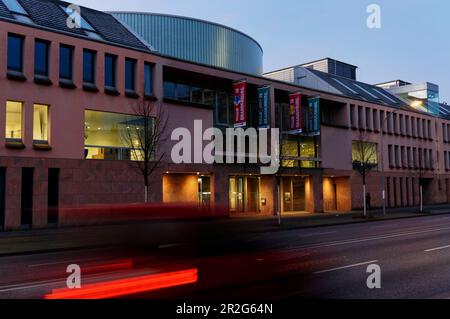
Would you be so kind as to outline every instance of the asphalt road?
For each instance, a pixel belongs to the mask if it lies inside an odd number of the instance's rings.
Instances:
[[[198,230],[189,237],[179,236],[178,240],[156,245],[145,245],[145,238],[141,237],[140,245],[127,241],[125,245],[48,253],[4,257],[0,258],[0,298],[42,298],[56,289],[65,287],[67,275],[66,269],[69,264],[79,264],[82,271],[82,286],[189,269],[198,269],[198,282],[190,284],[124,296],[130,298],[171,299],[187,298],[191,300],[277,300],[311,298],[368,298],[432,298],[443,299],[450,298],[450,215],[417,218],[294,230],[274,231],[259,233],[239,229],[239,233],[231,232],[218,235],[212,229]],[[369,289],[366,283],[368,276],[367,267],[374,264],[381,267],[381,289]],[[145,233],[146,225],[138,225],[136,231]]]

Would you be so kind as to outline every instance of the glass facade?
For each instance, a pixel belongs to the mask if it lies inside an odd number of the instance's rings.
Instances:
[[[24,71],[23,70],[23,37],[15,35],[10,34],[8,37],[7,65],[9,70],[20,72]]]
[[[106,87],[115,88],[116,86],[116,56],[106,54],[105,57],[105,85]]]
[[[73,47],[62,45],[60,47],[60,63],[59,74],[61,79],[72,80],[73,74]]]
[[[260,213],[260,177],[242,176],[235,176],[229,178],[229,193],[230,211],[236,213]]]
[[[40,40],[36,40],[35,43],[35,74],[48,77],[49,73],[49,49],[50,45],[48,42]]]
[[[93,51],[88,50],[84,50],[83,53],[83,80],[85,83],[94,84],[95,82],[95,72],[96,62],[95,64],[96,53]]]
[[[300,139],[296,138],[294,136],[288,139],[284,139],[281,144],[282,167],[290,168],[299,167],[299,163],[298,159],[294,159],[299,157],[299,148],[300,150],[300,157],[303,159],[317,159],[319,156],[319,147],[316,137],[311,137],[301,136]],[[319,168],[320,162],[303,160],[301,163],[301,168]]]
[[[223,91],[205,88],[167,81],[164,81],[164,98],[183,102],[199,104],[214,108],[214,121],[216,126],[228,126],[232,124],[234,120],[233,110],[232,106],[233,100],[232,96],[228,93]]]
[[[7,101],[6,104],[6,129],[5,134],[6,140],[12,142],[17,141],[21,141],[23,136],[23,102]]]
[[[49,106],[40,104],[34,104],[33,109],[33,142],[36,144],[48,144],[49,126]]]
[[[85,156],[87,159],[108,160],[140,160],[142,157],[142,153],[133,151],[138,149],[139,143],[137,139],[133,139],[134,135],[128,130],[137,131],[144,131],[144,119],[137,116],[126,114],[85,110]]]

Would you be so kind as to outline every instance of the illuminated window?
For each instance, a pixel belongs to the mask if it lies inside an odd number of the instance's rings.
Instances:
[[[368,142],[360,141],[354,141],[352,144],[352,160],[354,164],[360,164],[368,166],[374,166],[378,165],[377,144]],[[389,146],[389,153],[393,152],[392,151],[391,146]],[[388,157],[391,158],[391,155]]]
[[[140,133],[145,131],[144,127],[144,119],[140,117],[126,114],[85,110],[85,156],[87,159],[108,160],[128,160],[139,161],[143,159],[143,153],[140,147],[139,139]]]
[[[33,109],[33,142],[36,144],[48,144],[49,119],[49,107],[46,105],[34,104]]]
[[[6,128],[5,135],[7,141],[21,141],[23,136],[22,135],[23,111],[23,103],[19,102],[7,101],[6,104]]]

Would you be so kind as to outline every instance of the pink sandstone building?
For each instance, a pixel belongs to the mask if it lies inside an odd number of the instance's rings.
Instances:
[[[170,157],[174,141],[168,139],[157,151],[164,155],[162,165],[150,178],[150,201],[226,207],[230,214],[253,216],[298,213],[325,213],[346,212],[363,207],[362,178],[354,168],[358,156],[354,146],[361,141],[375,152],[370,159],[375,168],[368,174],[367,190],[371,195],[371,207],[383,207],[383,188],[387,208],[419,206],[419,184],[423,185],[424,204],[450,203],[450,118],[445,106],[426,94],[425,98],[412,94],[412,85],[408,83],[387,83],[376,86],[356,81],[356,70],[353,66],[329,59],[266,74],[251,73],[205,62],[193,61],[155,52],[141,34],[110,14],[81,7],[81,26],[73,29],[68,26],[68,3],[50,0],[0,0],[0,230],[15,230],[26,227],[43,228],[60,223],[60,214],[64,209],[103,204],[139,203],[144,201],[143,179],[132,163],[136,159],[120,135],[121,128],[133,114],[133,106],[143,100],[163,109],[168,119],[166,129],[169,136],[174,129],[182,127],[194,131],[194,120],[202,120],[203,127],[233,128],[233,85],[241,80],[247,83],[248,127],[258,127],[258,88],[269,87],[269,126],[281,130],[281,168],[277,174],[261,176],[259,164],[174,164]],[[302,135],[289,133],[290,97],[291,93],[300,93],[304,119]],[[308,103],[315,98],[320,99],[320,109],[308,109]],[[324,64],[336,64],[333,68],[323,69]]]

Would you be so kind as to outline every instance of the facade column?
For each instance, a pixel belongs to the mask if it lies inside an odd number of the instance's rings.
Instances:
[[[230,213],[229,198],[229,178],[227,170],[219,168],[215,170],[213,177],[214,183],[214,197],[213,201],[214,205],[214,210],[217,214],[222,212],[228,215]]]
[[[32,225],[33,229],[45,228],[48,223],[48,169],[43,164],[42,166],[34,168],[34,173],[33,180],[34,184],[33,195],[33,216]]]
[[[4,229],[7,231],[20,230],[21,224],[21,180],[22,172],[21,168],[13,167],[8,167],[6,170],[6,182],[5,205],[5,222]]]
[[[314,207],[315,205],[314,212],[317,213],[323,213],[323,176],[320,174],[316,175],[312,175],[312,182],[314,197]]]

